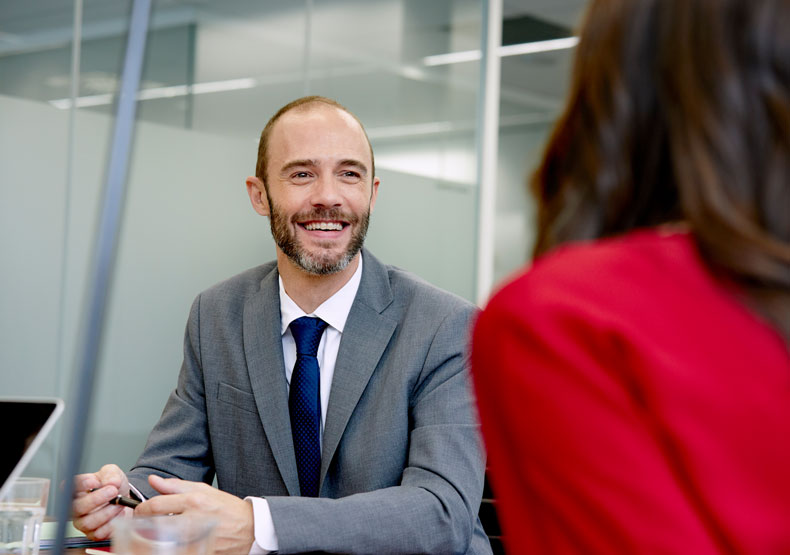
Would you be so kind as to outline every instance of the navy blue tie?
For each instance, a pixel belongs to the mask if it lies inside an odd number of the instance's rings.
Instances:
[[[316,356],[321,336],[327,325],[322,319],[305,316],[291,322],[290,326],[296,345],[297,356],[290,383],[289,404],[290,418],[301,496],[317,497],[321,462],[320,439],[320,428],[321,416],[319,366]]]

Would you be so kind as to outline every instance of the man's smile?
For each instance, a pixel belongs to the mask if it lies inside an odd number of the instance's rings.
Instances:
[[[307,222],[299,222],[298,225],[309,231],[341,231],[350,224],[348,222],[334,221],[311,221]]]

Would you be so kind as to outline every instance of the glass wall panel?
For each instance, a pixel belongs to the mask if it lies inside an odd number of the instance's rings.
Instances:
[[[181,358],[183,329],[193,297],[208,286],[275,256],[267,221],[251,211],[243,179],[254,172],[258,135],[269,116],[284,103],[305,94],[327,95],[348,106],[365,124],[374,147],[381,188],[366,245],[379,257],[471,300],[474,296],[477,209],[476,150],[480,65],[482,0],[171,0],[156,2],[149,35],[125,212],[84,468],[93,469],[108,461],[131,467],[175,382]],[[74,0],[37,0],[33,2],[0,2],[0,253],[4,268],[0,275],[0,395],[64,395],[73,363],[113,117],[113,98],[119,79],[131,0],[83,0],[76,113],[69,112]],[[524,263],[532,241],[532,206],[524,187],[565,95],[571,50],[503,57],[495,272],[497,281]],[[582,7],[583,0],[505,0],[502,44],[533,42],[569,35]],[[57,433],[31,466],[29,474],[52,475]]]
[[[231,0],[223,2],[156,2],[150,32],[122,233],[83,468],[88,470],[110,461],[129,468],[134,462],[175,383],[182,356],[183,331],[190,305],[196,294],[218,281],[275,257],[268,222],[250,208],[243,179],[254,172],[258,136],[267,119],[280,105],[305,94],[329,95],[354,111],[366,125],[376,153],[377,172],[382,182],[367,244],[382,261],[398,265],[472,300],[474,292],[476,185],[475,129],[480,66],[476,61],[459,66],[426,65],[426,56],[480,48],[480,2],[476,0],[381,0],[247,1]],[[65,332],[72,359],[108,138],[113,119],[111,93],[117,85],[126,13],[111,13],[102,27],[118,32],[84,39],[74,164],[75,174],[67,271]],[[40,111],[66,116],[67,87],[36,98]]]
[[[74,355],[67,341],[67,297],[64,293],[69,261],[68,255],[74,221],[70,221],[69,175],[76,175],[71,152],[73,134],[68,112],[54,107],[45,101],[68,95],[71,81],[71,43],[73,35],[73,2],[0,2],[0,169],[0,289],[0,396],[60,396],[63,392],[65,361]],[[58,426],[26,470],[26,475],[53,476],[60,430]],[[96,136],[100,147],[83,160],[80,180],[100,176],[104,165],[103,137]],[[94,211],[86,212],[92,222]]]
[[[535,224],[534,203],[528,191],[528,182],[540,159],[549,133],[563,105],[570,75],[573,48],[564,48],[525,55],[502,56],[501,62],[500,120],[495,239],[495,282],[499,282],[523,266],[528,260],[534,242]],[[505,2],[502,34],[503,46],[533,43],[572,36],[583,6],[583,0],[535,0],[527,2]]]

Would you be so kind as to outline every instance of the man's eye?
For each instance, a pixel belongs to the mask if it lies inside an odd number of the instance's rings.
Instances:
[[[359,178],[360,176],[361,175],[357,172],[353,171],[347,171],[342,174],[346,177],[350,177]]]
[[[301,172],[297,172],[292,175],[292,178],[297,178],[302,179],[310,177],[308,172],[302,172],[304,171]]]

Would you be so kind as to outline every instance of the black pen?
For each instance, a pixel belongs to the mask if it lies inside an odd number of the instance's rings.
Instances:
[[[133,509],[141,503],[141,501],[120,495],[119,495],[109,501],[109,504],[125,506]]]
[[[141,501],[126,497],[119,494],[119,495],[112,499],[108,502],[109,504],[125,506],[133,509],[142,502]],[[91,493],[95,491],[100,488],[94,488],[87,490],[87,493]]]

